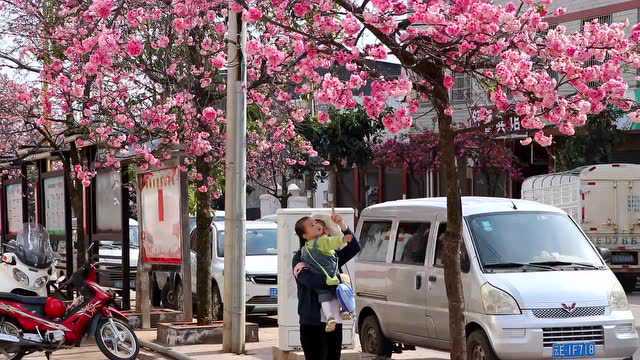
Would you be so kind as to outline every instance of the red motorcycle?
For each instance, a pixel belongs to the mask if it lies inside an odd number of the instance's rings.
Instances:
[[[48,358],[53,351],[79,345],[84,336],[94,335],[100,351],[110,360],[127,360],[136,358],[140,348],[137,337],[129,325],[125,315],[113,307],[115,295],[112,291],[102,288],[96,282],[97,276],[95,264],[89,264],[78,270],[55,291],[66,289],[79,294],[68,308],[62,300],[55,296],[43,297],[23,296],[10,293],[0,293],[0,353],[12,360],[20,359],[29,353],[44,352]]]

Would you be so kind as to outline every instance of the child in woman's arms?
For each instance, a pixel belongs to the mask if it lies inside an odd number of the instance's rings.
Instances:
[[[307,218],[303,224],[303,238],[307,241],[301,253],[303,262],[310,266],[312,270],[324,275],[328,286],[335,287],[340,283],[338,267],[338,259],[335,252],[344,246],[353,239],[352,235],[344,235],[341,229],[336,229],[335,224],[339,224],[342,229],[346,231],[346,227],[342,218],[339,215],[333,214],[330,219],[321,219]],[[323,314],[326,319],[326,331],[331,332],[335,330],[337,324],[335,310],[339,308],[334,288],[325,290],[317,291],[319,300]],[[340,316],[344,319],[350,319],[352,315],[347,312],[341,312]]]

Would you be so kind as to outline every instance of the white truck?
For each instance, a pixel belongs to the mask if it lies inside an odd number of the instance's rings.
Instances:
[[[528,178],[522,184],[522,198],[556,206],[567,212],[582,228],[596,247],[609,249],[610,253],[609,266],[619,279],[627,291],[634,290],[640,270],[639,256],[640,250],[640,165],[628,164],[602,164],[581,167],[570,171],[536,176]]]

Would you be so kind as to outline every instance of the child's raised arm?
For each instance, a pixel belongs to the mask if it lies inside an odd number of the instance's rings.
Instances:
[[[345,235],[338,235],[336,236],[323,236],[316,240],[319,250],[327,252],[333,250],[337,250],[343,247],[343,245],[352,239],[347,240]]]

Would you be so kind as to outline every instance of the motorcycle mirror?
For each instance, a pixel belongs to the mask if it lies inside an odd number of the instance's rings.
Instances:
[[[6,250],[11,251],[15,251],[16,247],[16,241],[14,240],[12,240],[5,244],[5,246]]]

